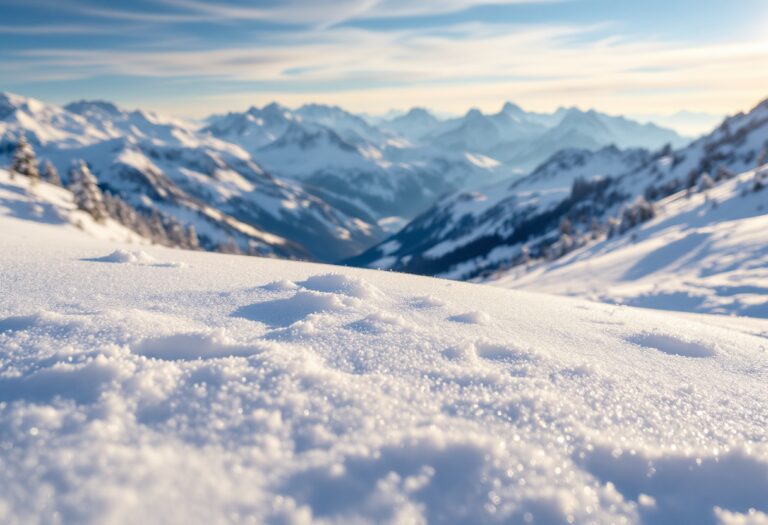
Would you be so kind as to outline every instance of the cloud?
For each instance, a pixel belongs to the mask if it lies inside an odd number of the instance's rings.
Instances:
[[[461,9],[478,3],[471,0],[447,0],[443,2],[407,2],[403,0],[336,0],[326,3],[284,0],[268,7],[213,6],[196,0],[157,0],[169,17],[287,17],[304,6],[303,19],[316,25],[238,37],[236,44],[226,45],[208,33],[197,35],[169,31],[138,46],[68,49],[38,48],[4,53],[13,60],[14,77],[31,81],[52,78],[134,77],[193,86],[195,92],[206,91],[206,97],[168,100],[183,113],[194,107],[196,114],[275,99],[293,105],[310,100],[340,104],[357,110],[380,111],[395,106],[424,105],[447,111],[461,111],[473,105],[487,110],[510,98],[534,109],[549,109],[562,104],[578,104],[618,112],[663,112],[686,108],[729,113],[735,104],[748,105],[765,94],[759,92],[768,84],[768,69],[753,67],[768,62],[768,43],[748,40],[707,44],[647,39],[631,41],[618,35],[606,36],[617,29],[611,25],[463,23],[432,28],[375,30],[327,24],[344,16],[373,17],[396,13],[419,13]],[[10,60],[0,65],[5,70]]]
[[[55,34],[73,35],[92,34],[108,34],[115,31],[114,27],[100,26],[80,24],[42,25],[20,25],[16,24],[12,25],[4,24],[0,24],[0,34],[19,35],[40,35],[45,36]]]
[[[86,15],[113,19],[161,23],[187,23],[237,21],[259,21],[327,27],[346,21],[364,19],[428,16],[462,11],[482,5],[544,4],[566,2],[575,0],[445,0],[435,1],[383,0],[282,0],[271,3],[262,2],[257,6],[229,1],[213,3],[200,0],[156,0],[155,5],[162,10],[143,10],[95,6],[91,4],[75,3],[63,4],[63,8],[75,10]]]

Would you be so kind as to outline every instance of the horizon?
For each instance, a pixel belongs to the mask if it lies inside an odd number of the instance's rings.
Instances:
[[[276,101],[289,108],[308,103],[336,105],[354,113],[383,114],[390,110],[428,107],[432,112],[460,115],[472,108],[493,113],[509,99],[530,111],[550,112],[563,105],[653,122],[673,129],[703,132],[725,116],[749,109],[765,97],[762,86],[768,84],[768,69],[757,66],[768,61],[768,41],[761,31],[768,19],[768,8],[758,0],[742,0],[739,9],[729,9],[716,0],[653,0],[640,6],[603,0],[458,0],[426,5],[392,1],[335,0],[319,8],[307,1],[249,3],[237,0],[211,6],[197,0],[142,0],[118,9],[102,1],[5,0],[6,24],[0,24],[0,69],[5,80],[0,88],[61,105],[73,99],[107,99],[125,107],[139,107],[178,117],[196,118]],[[679,112],[690,112],[707,123],[675,122]],[[676,19],[687,20],[682,28]]]
[[[760,100],[749,106],[722,115],[702,112],[693,112],[683,109],[667,114],[623,114],[606,111],[593,107],[563,104],[549,110],[534,110],[510,100],[503,101],[498,107],[487,110],[472,106],[459,113],[439,111],[427,106],[414,106],[402,108],[390,108],[381,112],[354,111],[340,104],[325,104],[310,100],[289,105],[276,100],[271,100],[261,104],[249,104],[245,106],[229,108],[223,111],[206,113],[199,116],[176,114],[159,109],[125,104],[119,101],[106,98],[78,98],[57,103],[20,93],[0,90],[0,95],[9,95],[32,99],[64,108],[69,105],[83,102],[90,103],[105,103],[112,104],[123,111],[148,111],[162,116],[195,122],[203,122],[209,118],[232,113],[243,113],[255,108],[260,110],[275,104],[289,111],[295,112],[305,106],[315,105],[336,108],[351,114],[373,122],[389,120],[405,115],[414,110],[425,110],[440,121],[445,121],[464,117],[470,112],[476,110],[485,115],[497,114],[503,111],[505,106],[510,104],[518,107],[527,113],[554,114],[559,111],[577,110],[584,113],[594,111],[608,116],[621,117],[643,124],[651,124],[677,132],[683,138],[695,139],[712,131],[726,119],[739,113],[745,113],[762,103],[765,99]]]

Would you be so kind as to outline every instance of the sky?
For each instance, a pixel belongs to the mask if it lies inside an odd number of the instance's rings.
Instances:
[[[550,111],[565,105],[662,120],[683,110],[691,112],[671,119],[694,121],[727,114],[748,109],[768,96],[768,1],[762,0],[293,0],[273,1],[218,0],[0,0],[0,89],[59,103],[96,98],[176,115],[196,117],[276,101],[292,107],[308,102],[337,104],[353,111],[379,114],[389,110],[421,106],[456,115],[475,107],[485,111],[497,111],[506,100],[531,110]]]

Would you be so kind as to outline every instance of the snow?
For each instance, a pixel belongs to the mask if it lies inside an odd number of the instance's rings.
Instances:
[[[119,249],[106,256],[93,259],[95,261],[116,263],[149,264],[155,262],[154,258],[142,250],[131,250]]]
[[[0,520],[4,523],[325,523],[585,523],[724,524],[764,523],[768,509],[768,407],[765,384],[768,379],[768,321],[659,312],[494,287],[385,272],[142,246],[95,238],[63,223],[16,215],[4,200],[0,221],[0,475]],[[134,263],[148,258],[177,265]]]
[[[760,317],[768,317],[768,218],[766,214],[767,190],[752,191],[756,174],[767,170],[763,169],[748,171],[705,192],[688,195],[683,191],[658,202],[657,217],[620,237],[590,244],[556,261],[535,266],[529,270],[517,269],[493,282],[502,286],[578,296],[602,301],[669,310]]]

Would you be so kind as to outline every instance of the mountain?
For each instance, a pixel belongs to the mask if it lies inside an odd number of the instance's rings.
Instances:
[[[15,96],[4,96],[4,107],[14,107],[0,122],[0,150],[9,157],[18,134],[24,133],[36,147],[40,157],[50,159],[64,175],[72,160],[81,158],[87,161],[103,189],[121,196],[139,209],[155,210],[176,218],[184,224],[194,224],[204,247],[213,248],[232,239],[244,250],[290,257],[332,260],[358,252],[382,235],[378,225],[364,221],[362,212],[355,214],[351,206],[342,211],[306,191],[297,182],[280,180],[267,173],[240,147],[200,132],[190,124],[141,111],[126,111],[105,102],[77,102],[64,109]],[[274,128],[280,125],[281,113],[278,107],[269,107],[258,113],[261,119]]]
[[[416,142],[429,134],[439,127],[441,121],[426,109],[422,108],[413,108],[403,115],[399,115],[392,119],[383,121],[379,124],[382,129],[388,130],[409,140]]]
[[[527,112],[518,105],[507,102],[498,113],[486,114],[477,109],[470,110],[463,117],[440,121],[423,110],[415,109],[405,115],[386,122],[382,126],[417,143],[430,145],[447,150],[459,150],[483,154],[498,161],[512,173],[528,173],[560,150],[575,148],[595,150],[611,145],[623,148],[642,148],[655,149],[667,144],[681,146],[689,142],[674,131],[651,124],[643,124],[618,116],[612,116],[592,110],[584,111],[574,108],[560,108],[552,113]]]
[[[242,115],[238,118],[233,114],[210,121],[206,130],[217,137],[239,145],[271,173],[279,177],[300,181],[309,192],[341,209],[351,208],[358,215],[378,221],[393,216],[412,218],[446,193],[499,179],[508,174],[498,162],[481,160],[481,156],[413,144],[369,125],[362,119],[335,107],[308,104],[295,111],[281,110],[282,125],[269,128],[280,131],[271,142],[257,145],[249,137],[267,135],[257,129],[266,125],[262,120]],[[239,123],[233,129],[231,122]]]
[[[300,107],[295,113],[303,122],[325,127],[332,130],[341,136],[345,141],[360,145],[385,143],[390,137],[375,126],[370,125],[361,117],[348,112],[337,106],[330,106],[318,104],[307,104]]]
[[[602,238],[551,262],[546,261],[508,272],[492,283],[502,286],[580,296],[607,302],[661,309],[768,318],[768,164],[695,192],[681,191],[658,201],[654,218],[633,230],[631,235]]]
[[[244,112],[233,112],[220,116],[213,116],[207,119],[207,125],[202,129],[202,133],[208,133],[223,140],[239,145],[247,151],[253,151],[272,142],[280,137],[297,118],[292,112],[276,103],[272,103],[262,108],[252,107]]]
[[[474,278],[489,265],[495,268],[501,263],[483,261],[493,251],[492,260],[506,260],[510,251],[519,250],[519,245],[557,225],[560,216],[578,204],[569,198],[575,182],[580,179],[597,180],[636,169],[648,162],[652,155],[644,150],[620,150],[612,145],[596,152],[585,150],[565,150],[555,155],[527,177],[510,183],[506,181],[472,191],[458,193],[448,197],[410,223],[398,233],[362,254],[349,260],[349,264],[462,279]]]
[[[653,202],[698,186],[705,177],[720,181],[764,163],[768,153],[768,100],[755,107],[751,112],[731,117],[709,135],[679,149],[664,148],[652,154],[642,150],[620,150],[612,146],[595,152],[567,150],[553,156],[530,175],[517,182],[497,184],[473,192],[460,192],[445,199],[410,223],[402,230],[379,245],[350,260],[351,264],[462,279],[482,279],[527,262],[531,259],[554,258],[573,247],[562,238],[565,232],[570,243],[601,235],[618,227],[615,223],[632,223],[649,214]],[[593,118],[592,123],[596,126],[602,123]]]
[[[0,433],[2,437],[0,509],[3,524],[330,524],[664,524],[729,525],[761,524],[768,515],[768,430],[766,320],[659,312],[469,283],[299,262],[196,252],[95,239],[72,227],[15,215],[6,205],[5,173],[0,169]]]

